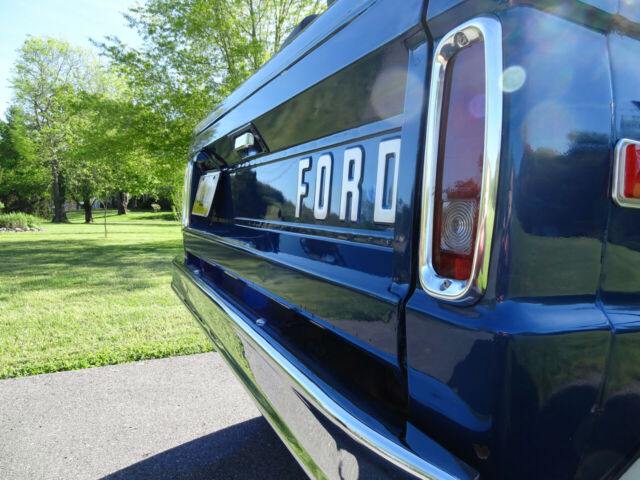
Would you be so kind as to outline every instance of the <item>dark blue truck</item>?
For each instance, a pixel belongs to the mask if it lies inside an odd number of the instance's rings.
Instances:
[[[500,0],[338,0],[211,113],[197,128],[185,181],[184,254],[174,261],[173,287],[258,404],[263,414],[312,478],[549,479],[640,478],[640,371],[640,105],[640,0],[534,1]]]

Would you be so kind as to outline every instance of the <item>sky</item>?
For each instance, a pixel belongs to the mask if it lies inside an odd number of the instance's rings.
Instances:
[[[88,39],[102,40],[106,35],[115,35],[128,44],[133,46],[141,44],[136,32],[128,27],[121,13],[138,4],[138,0],[0,0],[0,118],[5,119],[4,115],[10,104],[12,95],[10,80],[12,67],[17,57],[16,51],[29,35],[38,37],[48,36],[66,40],[76,46],[95,49]]]

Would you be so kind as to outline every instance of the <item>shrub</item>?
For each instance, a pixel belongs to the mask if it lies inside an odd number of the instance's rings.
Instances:
[[[155,214],[161,210],[161,206],[160,205],[156,203],[152,203],[151,206]]]
[[[4,203],[0,201],[0,213],[2,213],[2,211],[3,211],[5,207]]]
[[[0,228],[4,228],[13,229],[20,228],[24,229],[29,228],[36,228],[40,225],[41,221],[39,218],[28,214],[20,213],[9,213],[5,214],[0,214]]]

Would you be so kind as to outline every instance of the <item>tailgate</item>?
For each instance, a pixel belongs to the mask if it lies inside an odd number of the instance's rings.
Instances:
[[[410,244],[416,197],[427,64],[427,39],[420,24],[423,2],[414,0],[405,2],[337,2],[239,90],[204,124],[195,141],[196,161],[192,177],[192,202],[200,177],[212,171],[220,174],[209,216],[192,215],[184,236],[187,260],[224,293],[258,317],[272,335],[317,373],[350,398],[358,398],[391,428],[402,429],[407,402],[406,377],[403,368],[404,330],[399,309],[409,290],[412,259]]]

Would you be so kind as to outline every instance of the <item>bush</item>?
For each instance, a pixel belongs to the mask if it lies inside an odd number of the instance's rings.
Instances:
[[[152,203],[151,206],[152,210],[153,208],[154,213],[158,213],[161,209],[161,207],[160,205],[156,203]]]
[[[14,229],[19,228],[25,229],[28,228],[38,228],[42,220],[32,215],[21,213],[8,213],[6,214],[0,214],[0,228]]]
[[[1,200],[0,202],[0,213],[2,213],[3,209],[4,211],[5,206],[3,202]]]

